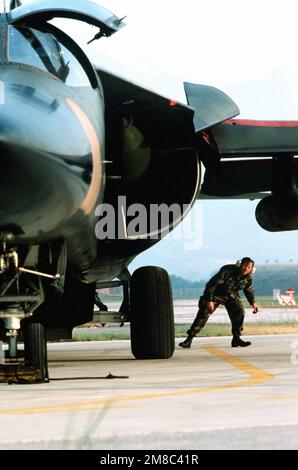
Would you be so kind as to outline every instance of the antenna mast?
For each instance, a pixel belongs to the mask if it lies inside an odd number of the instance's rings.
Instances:
[[[22,5],[22,4],[21,0],[10,0],[10,10],[12,10]],[[5,3],[6,0],[4,0]]]

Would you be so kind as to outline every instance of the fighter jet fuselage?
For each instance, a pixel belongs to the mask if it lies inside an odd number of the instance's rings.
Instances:
[[[100,321],[130,322],[132,329],[132,351],[136,358],[168,358],[174,353],[173,302],[168,274],[159,267],[145,267],[130,276],[128,266],[135,256],[154,245],[182,221],[193,205],[199,192],[201,175],[196,133],[238,114],[238,108],[225,94],[211,87],[190,85],[185,91],[190,100],[194,99],[194,108],[169,99],[92,65],[88,58],[74,40],[48,22],[55,17],[79,19],[99,28],[93,39],[110,36],[124,26],[122,20],[98,5],[86,0],[53,2],[42,0],[24,2],[12,1],[10,10],[0,15],[0,146],[2,165],[0,180],[0,327],[0,335],[8,341],[9,358],[17,357],[17,338],[21,329],[25,346],[25,363],[33,363],[42,380],[47,378],[44,328],[48,337],[69,337],[73,327],[93,319],[95,303],[99,309]],[[95,288],[119,286],[123,287],[123,301],[119,311],[108,313]],[[197,114],[197,98],[202,107]]]
[[[298,229],[297,181],[298,122],[262,122],[232,119],[239,113],[238,106],[224,93],[210,86],[184,83],[188,106],[167,98],[92,64],[87,56],[74,40],[48,21],[60,17],[84,21],[99,29],[90,41],[109,36],[124,27],[123,21],[98,4],[85,0],[55,2],[50,0],[28,1],[12,0],[10,10],[0,14],[0,152],[2,165],[0,175],[0,337],[8,342],[9,359],[17,359],[17,340],[22,330],[26,364],[33,364],[41,380],[47,379],[46,338],[57,337],[71,337],[71,328],[94,319],[94,303],[98,308],[97,318],[102,322],[131,322],[132,352],[136,358],[169,358],[174,352],[174,324],[172,294],[168,273],[155,265],[139,268],[131,276],[127,268],[135,256],[154,245],[180,223],[199,197],[233,197],[264,198],[258,207],[256,216],[259,224],[269,231]],[[107,312],[95,289],[123,286],[123,301],[118,312]],[[201,162],[206,169],[201,186]]]
[[[94,207],[102,201],[104,189],[104,154],[105,150],[104,105],[101,89],[91,66],[86,70],[79,60],[88,60],[82,53],[77,59],[78,49],[75,45],[72,51],[73,42],[53,27],[51,33],[33,28],[11,26],[2,21],[1,28],[2,45],[0,63],[0,76],[3,92],[2,103],[0,107],[0,140],[2,160],[1,187],[0,233],[13,235],[13,244],[22,245],[40,244],[61,238],[68,240],[70,257],[80,271],[97,255],[96,238],[89,235],[94,233],[95,223]]]

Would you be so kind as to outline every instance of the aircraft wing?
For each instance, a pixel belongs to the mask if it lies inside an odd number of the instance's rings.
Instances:
[[[146,127],[150,129],[150,142],[160,145],[161,139],[169,146],[184,147],[193,145],[197,148],[199,160],[204,164],[206,169],[198,198],[237,198],[260,199],[267,195],[272,190],[272,157],[276,152],[284,154],[298,150],[298,123],[288,122],[263,122],[231,119],[239,113],[237,105],[224,93],[213,87],[188,83],[184,84],[188,105],[171,100],[128,80],[96,67],[97,72],[103,85],[107,106],[121,106],[123,115],[131,113],[143,125],[146,120]]]
[[[226,121],[219,125],[215,126],[212,130],[213,135],[216,141],[219,153],[223,157],[230,157],[235,156],[239,157],[254,156],[266,156],[276,154],[283,154],[296,153],[298,150],[298,121],[265,121],[234,119]]]
[[[225,94],[216,88],[205,85],[197,85],[188,83],[184,83],[185,92],[187,97],[188,105],[166,97],[119,76],[95,66],[95,68],[103,85],[105,97],[108,103],[115,102],[119,105],[124,106],[133,106],[134,113],[137,110],[141,111],[147,120],[152,118],[152,122],[168,120],[170,126],[172,126],[171,134],[175,141],[175,136],[183,134],[188,136],[183,142],[185,146],[188,138],[188,144],[193,146],[193,139],[196,133],[200,132],[237,115],[239,110],[235,103]]]
[[[184,88],[188,103],[194,110],[194,122],[195,132],[199,132],[233,117],[237,116],[240,112],[238,106],[233,101],[233,100],[220,90],[211,86],[194,84],[186,82],[184,82]]]
[[[272,181],[278,178],[272,174],[289,171],[281,168],[279,164],[277,171],[273,167],[273,158],[283,159],[285,167],[287,156],[298,155],[298,121],[261,121],[237,119],[231,119],[239,114],[239,110],[237,106],[227,95],[213,87],[188,83],[183,83],[188,102],[194,108],[194,125],[197,138],[196,146],[199,150],[199,156],[206,169],[198,198],[237,198],[260,199],[268,195],[276,184]],[[292,164],[294,175],[294,181],[298,181],[298,160],[293,159]]]
[[[146,113],[149,109],[166,108],[179,109],[185,116],[193,122],[194,114],[193,108],[184,104],[161,95],[129,80],[118,75],[116,75],[95,65],[94,66],[103,85],[105,93],[106,99],[107,100],[111,99],[113,101],[123,105],[128,105],[132,104],[136,107],[140,106]]]
[[[260,199],[268,195],[271,191],[276,192],[281,185],[283,190],[292,190],[298,179],[298,161],[294,156],[298,154],[298,121],[263,121],[231,119],[217,125],[208,130],[207,144],[204,149],[210,157],[205,157],[206,170],[199,197],[206,198],[236,197],[254,199]]]

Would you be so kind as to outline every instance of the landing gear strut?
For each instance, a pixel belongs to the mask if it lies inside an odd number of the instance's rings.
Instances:
[[[34,381],[43,382],[48,380],[46,341],[46,335],[43,325],[32,321],[33,312],[44,302],[44,291],[42,281],[45,277],[58,290],[63,279],[60,274],[49,274],[38,271],[34,268],[38,265],[40,251],[38,246],[26,247],[26,256],[23,256],[22,262],[23,266],[19,267],[19,254],[15,248],[8,246],[7,242],[13,240],[6,234],[2,234],[2,247],[0,247],[0,318],[4,327],[6,339],[8,344],[7,359],[5,364],[1,366],[5,375],[8,369],[15,367],[16,371],[22,363],[18,360],[22,353],[17,350],[17,341],[21,330],[23,335],[24,343],[24,358],[25,368],[29,368],[33,371]],[[5,369],[6,362],[8,367]]]

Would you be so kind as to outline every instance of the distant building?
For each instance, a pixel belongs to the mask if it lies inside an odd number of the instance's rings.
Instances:
[[[280,293],[280,289],[273,289],[273,300],[277,300],[277,297]]]
[[[292,288],[288,288],[285,294],[277,294],[277,301],[278,301],[280,305],[296,305],[294,294],[295,294],[295,290]]]

